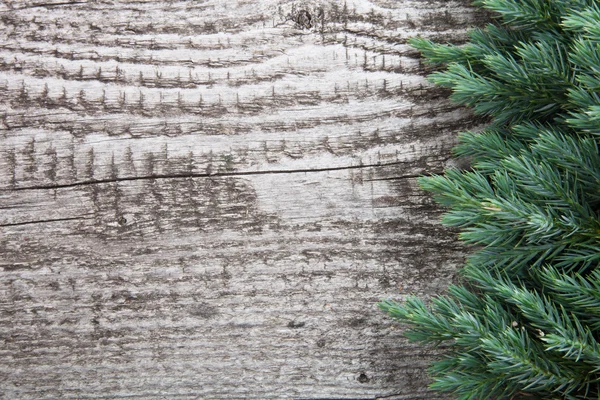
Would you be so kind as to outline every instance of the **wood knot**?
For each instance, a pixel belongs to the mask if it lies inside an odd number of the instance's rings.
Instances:
[[[295,22],[298,27],[304,29],[309,29],[313,26],[312,23],[312,17],[309,11],[302,9],[303,10],[299,10],[294,19]]]
[[[368,383],[370,380],[368,376],[363,372],[358,376],[357,380],[361,383]]]
[[[294,329],[301,328],[305,326],[305,322],[301,322],[291,321],[286,325],[290,328]]]

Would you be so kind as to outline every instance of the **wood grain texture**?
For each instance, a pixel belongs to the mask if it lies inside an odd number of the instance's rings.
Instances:
[[[411,293],[428,296],[442,291],[451,280],[464,254],[453,233],[439,226],[440,211],[416,185],[417,175],[439,173],[452,164],[449,154],[457,131],[476,127],[480,122],[447,101],[445,93],[424,81],[427,70],[405,41],[416,34],[458,44],[465,39],[465,29],[484,20],[463,1],[359,0],[346,2],[266,0],[246,1],[113,1],[7,0],[0,9],[0,399],[138,398],[142,399],[277,398],[360,398],[435,399],[426,388],[425,368],[436,352],[406,343],[399,328],[376,309],[376,300]]]

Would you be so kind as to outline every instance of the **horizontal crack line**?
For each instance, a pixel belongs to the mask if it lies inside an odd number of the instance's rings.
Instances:
[[[0,228],[5,227],[11,227],[45,223],[60,222],[78,220],[82,220],[86,218],[82,217],[70,217],[68,218],[62,218],[52,219],[42,220],[30,221],[14,223],[2,224],[0,224]]]
[[[227,177],[250,176],[277,174],[310,173],[329,172],[335,171],[352,170],[367,168],[377,168],[404,164],[407,162],[394,162],[392,163],[385,163],[322,168],[308,169],[282,170],[253,171],[231,172],[172,174],[160,174],[148,176],[140,176],[116,178],[98,179],[63,184],[47,185],[41,185],[0,189],[0,192],[22,191],[29,190],[44,190],[70,188],[100,184],[125,182],[130,181],[158,180],[196,178],[212,178]],[[406,179],[421,176],[412,174],[406,176]],[[397,180],[403,177],[396,177]]]
[[[39,3],[21,7],[10,7],[6,10],[0,11],[6,13],[10,12],[30,9],[37,8],[45,8],[65,6],[87,4],[87,1],[72,1],[70,2],[45,3]]]
[[[439,171],[441,172],[425,172],[418,174],[411,174],[394,176],[382,178],[366,179],[364,179],[365,182],[388,181],[400,180],[409,179],[416,179],[422,177],[431,177],[437,175],[435,174],[440,174],[443,172]]]

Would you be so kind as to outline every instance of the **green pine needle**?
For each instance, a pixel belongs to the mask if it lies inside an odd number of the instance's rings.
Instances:
[[[468,43],[461,46],[441,45],[421,38],[410,41],[428,61],[446,68],[429,76],[430,81],[453,90],[451,99],[493,119],[491,125],[480,132],[462,132],[453,154],[471,160],[471,170],[449,170],[444,174],[419,179],[420,186],[434,194],[434,199],[448,209],[441,222],[461,229],[460,239],[475,246],[460,274],[464,284],[449,287],[446,294],[425,302],[411,295],[402,303],[385,299],[379,307],[407,326],[406,335],[417,343],[444,344],[448,352],[430,368],[436,390],[453,393],[457,399],[600,399],[600,149],[600,3],[596,0],[480,0],[475,3],[495,13],[498,23],[470,31]]]

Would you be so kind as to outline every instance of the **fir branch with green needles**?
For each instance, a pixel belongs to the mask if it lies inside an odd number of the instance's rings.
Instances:
[[[446,68],[429,76],[430,81],[452,89],[451,99],[489,117],[492,123],[481,132],[461,133],[454,154],[471,160],[471,171],[449,170],[442,176],[423,177],[418,182],[448,209],[441,222],[461,229],[460,239],[475,246],[460,274],[463,284],[449,287],[446,294],[426,301],[410,295],[401,301],[382,300],[380,308],[409,326],[405,336],[414,341],[435,345],[443,344],[450,350],[430,368],[436,390],[451,393],[459,399],[600,399],[600,193],[600,2],[596,0],[479,0],[474,3],[494,13],[495,23],[469,33],[469,42],[461,46],[441,45],[419,37],[410,41],[428,61]]]

